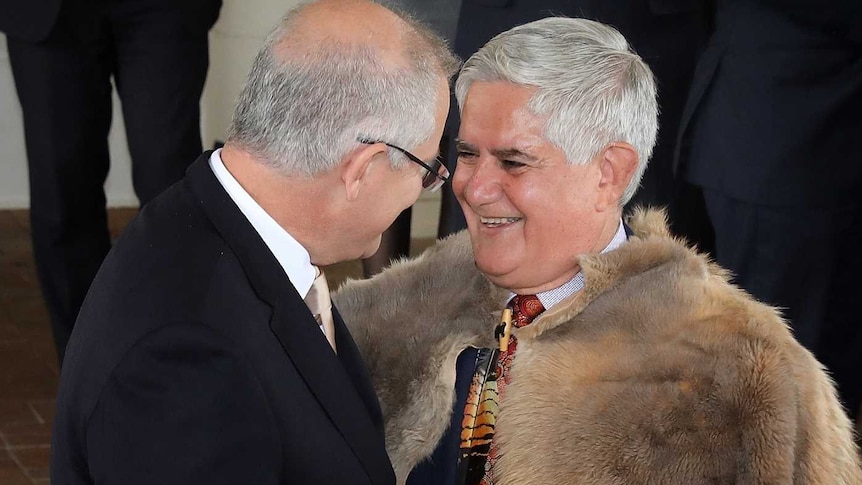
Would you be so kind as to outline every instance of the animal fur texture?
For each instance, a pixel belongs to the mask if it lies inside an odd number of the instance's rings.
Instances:
[[[638,210],[628,221],[636,234],[614,252],[577,257],[586,281],[585,288],[541,315],[532,325],[514,330],[520,343],[497,420],[496,437],[501,452],[494,473],[499,485],[578,483],[624,484],[727,483],[862,484],[862,471],[850,424],[837,399],[833,383],[813,356],[796,342],[779,313],[728,282],[728,273],[669,234],[663,212]],[[469,346],[493,347],[493,331],[509,292],[493,286],[475,267],[467,232],[443,240],[416,259],[400,262],[370,280],[348,282],[334,297],[368,366],[383,409],[387,446],[399,483],[404,483],[412,467],[430,455],[449,424],[454,397],[454,363],[460,351]]]

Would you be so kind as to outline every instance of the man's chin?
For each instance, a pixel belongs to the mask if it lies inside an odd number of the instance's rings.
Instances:
[[[486,260],[483,258],[476,258],[475,262],[477,267],[493,284],[504,288],[508,288],[507,284],[511,284],[514,269],[500,264],[500,260],[490,261]]]

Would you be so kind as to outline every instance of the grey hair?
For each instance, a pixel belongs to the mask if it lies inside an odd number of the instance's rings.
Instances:
[[[636,192],[654,147],[658,128],[657,88],[652,72],[640,57],[632,51],[625,38],[614,28],[591,20],[560,17],[551,17],[519,26],[496,36],[466,61],[458,77],[455,90],[459,105],[462,109],[471,83],[502,81],[537,88],[528,105],[533,114],[545,117],[545,137],[565,153],[569,164],[587,164],[611,142],[621,141],[631,144],[638,153],[638,168],[620,200],[621,206],[628,202]]]
[[[286,175],[299,174],[313,176],[336,166],[347,153],[359,146],[359,139],[381,140],[410,149],[432,137],[441,79],[451,79],[460,64],[442,39],[412,18],[400,15],[406,24],[402,48],[405,62],[397,66],[386,66],[374,46],[349,44],[328,39],[320,42],[299,55],[285,55],[278,51],[297,29],[294,21],[304,5],[292,9],[268,36],[263,47],[254,60],[245,84],[238,99],[227,134],[227,142],[240,146],[261,162]],[[398,151],[389,150],[392,166],[400,166],[408,162]]]

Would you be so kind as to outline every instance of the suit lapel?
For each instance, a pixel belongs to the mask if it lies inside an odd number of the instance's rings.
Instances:
[[[359,389],[365,386],[357,386],[342,364],[343,357],[337,358],[307,308],[294,290],[295,298],[285,298],[277,307],[271,322],[271,327],[282,346],[324,409],[363,465],[374,483],[392,481],[387,478],[393,473],[388,457],[384,450],[384,438],[379,422],[379,407],[374,418],[369,412],[368,402],[360,393]],[[338,352],[349,352],[352,341],[348,334],[347,339],[337,338]],[[344,335],[347,331],[343,325],[336,326],[336,335]],[[361,367],[363,362],[351,359],[351,367]],[[297,318],[297,314],[301,314],[304,318]]]
[[[339,316],[336,321],[337,346],[344,356],[336,357],[305,304],[266,245],[217,180],[208,163],[210,152],[206,152],[189,168],[185,181],[198,204],[236,255],[256,293],[274,309],[269,326],[309,388],[362,464],[373,483],[389,483],[394,481],[394,475],[383,445],[379,406],[371,406],[368,392],[373,393],[355,347]]]
[[[333,313],[335,326],[336,344],[338,351],[338,357],[344,370],[349,375],[365,405],[374,423],[382,432],[383,426],[382,414],[377,396],[360,354],[338,310],[333,306]]]

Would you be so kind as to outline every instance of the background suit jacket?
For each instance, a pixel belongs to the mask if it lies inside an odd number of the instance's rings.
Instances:
[[[717,190],[735,199],[753,203],[778,205],[833,206],[858,199],[858,188],[862,182],[862,167],[855,147],[862,129],[862,3],[857,0],[721,0],[716,4],[715,31],[697,66],[682,121],[682,144],[679,162],[685,178],[696,185]]]
[[[171,8],[182,16],[190,29],[210,29],[218,16],[221,0],[139,0],[133,2],[127,0],[0,0],[0,31],[11,37],[25,41],[38,42],[45,40],[60,23],[80,39],[91,39],[97,30],[97,22],[109,9],[111,3],[127,3],[130,8],[145,11],[145,7],[173,4]],[[153,23],[153,19],[142,15],[142,21]]]
[[[62,372],[53,436],[52,483],[165,484],[392,483],[395,477],[384,449],[380,408],[357,350],[338,313],[334,312],[338,354],[333,353],[305,304],[270,251],[215,178],[205,153],[188,171],[186,178],[146,206],[109,254],[88,294],[71,339]]]
[[[62,0],[35,0],[31,1],[9,0],[0,0],[0,30],[10,36],[24,40],[35,42],[43,40],[47,37],[56,22],[60,9]]]

